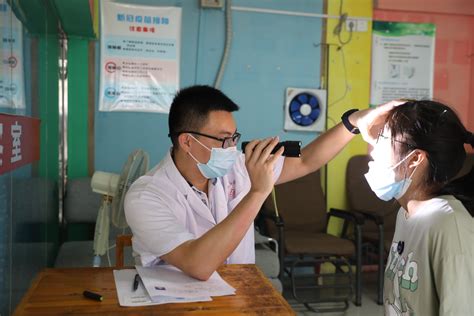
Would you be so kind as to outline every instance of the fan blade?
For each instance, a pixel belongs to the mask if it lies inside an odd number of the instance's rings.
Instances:
[[[302,93],[298,95],[297,94],[297,99],[302,103],[300,104],[304,104],[308,102],[308,97],[310,96],[306,93]]]
[[[317,109],[313,109],[310,114],[309,117],[314,120],[314,121],[318,119],[321,113],[321,112],[319,108]]]
[[[113,225],[118,228],[124,228],[128,227],[124,211],[124,200],[127,192],[130,187],[138,178],[146,173],[148,169],[148,162],[149,160],[148,155],[144,150],[139,149],[130,154],[127,161],[123,167],[119,182],[112,204],[112,215],[111,217]]]

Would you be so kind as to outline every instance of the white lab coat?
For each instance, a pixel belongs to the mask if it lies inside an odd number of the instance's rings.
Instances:
[[[213,212],[204,203],[186,180],[181,175],[168,152],[162,161],[150,171],[132,184],[125,198],[125,215],[133,234],[132,242],[134,253],[139,256],[137,262],[145,266],[158,264],[161,256],[170,252],[185,241],[198,238],[226,217],[249,191],[251,184],[245,165],[245,155],[240,155],[232,169],[225,176],[215,179],[210,186],[208,199]],[[255,262],[254,237],[254,228],[252,224],[243,239],[235,250],[226,261],[226,263],[242,264]],[[284,157],[277,162],[274,173],[274,181],[278,179],[283,166]]]

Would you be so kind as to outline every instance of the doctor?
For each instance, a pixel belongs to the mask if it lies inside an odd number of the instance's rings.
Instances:
[[[271,151],[280,140],[276,137],[253,141],[247,145],[245,155],[235,149],[240,137],[232,112],[237,111],[239,107],[220,91],[208,86],[193,86],[180,91],[173,100],[169,115],[169,133],[173,146],[159,164],[133,184],[126,195],[125,204],[126,219],[133,233],[133,249],[142,265],[149,266],[157,264],[162,261],[175,266],[194,278],[205,280],[223,263],[255,263],[253,222],[264,201],[275,184],[287,182],[315,171],[332,159],[360,130],[366,140],[370,141],[377,136],[370,133],[373,128],[379,131],[378,123],[383,123],[385,115],[397,102],[392,102],[372,110],[350,110],[341,117],[343,122],[335,126],[303,148],[301,158],[282,158],[283,147],[272,156]]]

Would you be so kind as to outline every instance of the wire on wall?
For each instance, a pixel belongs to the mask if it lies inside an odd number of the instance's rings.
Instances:
[[[340,0],[339,11],[339,20],[333,31],[333,35],[337,35],[339,45],[337,49],[341,54],[341,58],[342,62],[344,77],[344,82],[345,88],[342,96],[329,104],[328,103],[328,108],[338,103],[344,99],[349,91],[350,87],[347,78],[347,69],[346,65],[345,58],[344,46],[351,42],[352,38],[352,34],[354,29],[354,22],[350,20],[348,25],[349,31],[349,36],[347,40],[342,40],[341,35],[344,25],[346,25],[347,21],[348,14],[345,12],[343,12],[343,0]]]
[[[343,41],[341,37],[341,33],[343,29],[344,25],[345,26],[347,22],[348,13],[342,11],[343,5],[343,0],[340,0],[339,13],[339,20],[333,31],[333,35],[337,35],[339,44],[342,46],[338,49],[341,49],[345,45],[349,43],[352,39],[352,35],[354,27],[355,26],[353,21],[349,21],[348,27],[349,29],[349,37],[347,40]]]
[[[232,42],[232,0],[227,0],[226,3],[225,15],[226,21],[226,39],[224,51],[219,69],[214,85],[215,88],[218,89],[220,88],[222,80],[228,60],[229,55]]]
[[[332,102],[328,104],[328,108],[338,103],[344,99],[347,95],[350,89],[349,83],[347,77],[347,69],[345,59],[345,54],[343,46],[339,46],[337,50],[338,51],[339,51],[341,55],[342,67],[343,65],[344,83],[345,86],[344,90],[343,95]]]

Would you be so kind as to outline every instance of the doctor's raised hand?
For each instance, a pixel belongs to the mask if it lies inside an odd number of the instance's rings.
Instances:
[[[354,120],[354,125],[357,126],[364,140],[368,143],[373,145],[377,139],[380,130],[382,130],[385,123],[385,120],[390,111],[395,107],[405,103],[406,101],[397,100],[394,100],[378,106],[375,108],[362,110],[354,113],[353,118],[349,118],[351,121]]]

